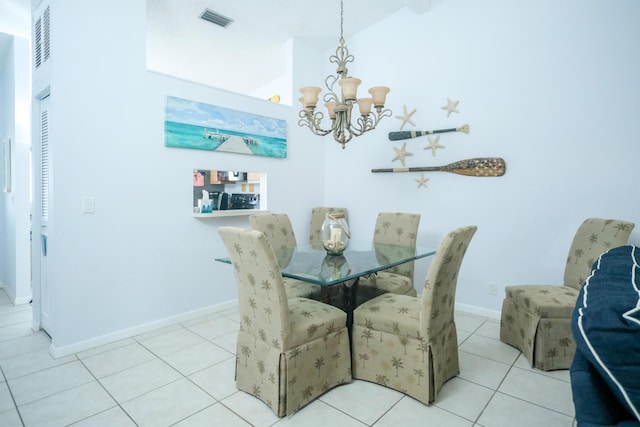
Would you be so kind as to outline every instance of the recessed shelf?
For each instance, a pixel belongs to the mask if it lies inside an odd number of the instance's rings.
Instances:
[[[216,218],[220,217],[241,216],[247,216],[260,213],[268,213],[268,210],[248,209],[239,209],[237,210],[227,210],[217,211],[210,213],[195,213],[192,215],[196,218]]]

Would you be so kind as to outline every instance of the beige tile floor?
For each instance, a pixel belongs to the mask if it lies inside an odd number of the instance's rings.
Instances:
[[[49,339],[43,332],[34,333],[30,330],[31,310],[30,305],[12,306],[4,291],[0,291],[0,426],[181,426],[349,426],[485,426],[572,426],[574,414],[568,371],[544,372],[530,368],[518,350],[499,342],[499,321],[461,312],[456,313],[459,342],[461,374],[445,384],[435,405],[426,406],[396,391],[371,383],[357,380],[331,390],[292,416],[279,419],[261,401],[236,389],[233,381],[235,340],[239,325],[237,309],[230,309],[59,359],[49,356]]]

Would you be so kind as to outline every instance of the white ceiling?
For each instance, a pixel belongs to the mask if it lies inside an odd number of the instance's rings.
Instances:
[[[337,46],[340,29],[340,0],[147,0],[147,66],[155,71],[212,86],[223,88],[240,93],[249,94],[285,73],[287,64],[287,53],[284,48],[286,41],[292,38],[304,38],[323,48]],[[345,39],[406,6],[418,15],[427,12],[431,5],[431,0],[344,0],[344,33]],[[0,0],[0,13],[22,27],[11,32],[27,38],[29,33],[31,0]],[[200,19],[203,9],[209,9],[234,20],[226,29]],[[8,43],[0,37],[0,54]]]
[[[184,29],[196,26],[197,19],[203,10],[208,8],[235,21],[225,31],[236,37],[242,37],[249,33],[251,38],[255,38],[257,44],[281,43],[292,37],[332,37],[337,38],[340,24],[340,0],[187,0],[147,0],[147,15],[149,20],[161,25],[167,30],[178,35],[184,34]],[[347,37],[406,6],[418,13],[424,13],[429,9],[431,0],[344,0],[345,32]]]
[[[326,48],[337,45],[340,33],[340,0],[147,0],[147,63],[150,69],[205,84],[247,94],[285,73],[286,59],[285,43],[292,38],[304,38],[318,46]],[[344,34],[346,38],[405,7],[419,14],[428,12],[432,0],[344,0]],[[207,8],[234,21],[225,29],[198,18]]]

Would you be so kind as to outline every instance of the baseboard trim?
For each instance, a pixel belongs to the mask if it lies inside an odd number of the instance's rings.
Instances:
[[[30,296],[18,298],[15,295],[9,288],[2,283],[0,281],[0,289],[4,290],[4,291],[12,302],[14,306],[26,304],[30,303],[32,299],[32,297]]]
[[[202,316],[219,312],[230,308],[237,307],[237,300],[233,300],[193,311],[175,316],[107,334],[65,346],[57,347],[52,344],[49,351],[52,357],[58,358],[81,352],[99,346],[104,345],[124,339],[129,338],[157,329],[186,321]],[[456,303],[455,309],[462,312],[486,317],[498,320],[500,319],[500,312],[472,305]]]
[[[61,347],[57,347],[52,343],[49,350],[50,355],[55,358],[58,358],[81,352],[95,347],[112,343],[123,339],[130,338],[156,329],[187,321],[202,316],[219,312],[230,308],[237,307],[237,300],[233,300],[185,313],[156,321],[151,322],[100,336]]]
[[[462,304],[456,303],[455,305],[455,309],[463,312],[477,315],[486,317],[497,320],[500,320],[500,311],[491,310],[484,308],[476,306],[466,304]]]

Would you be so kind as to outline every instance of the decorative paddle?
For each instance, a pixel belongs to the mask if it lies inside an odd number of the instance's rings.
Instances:
[[[469,126],[470,125],[466,124],[462,126],[457,128],[435,130],[419,131],[403,131],[389,132],[388,137],[390,141],[409,139],[432,134],[451,132],[460,132],[469,133]]]
[[[459,161],[443,166],[400,168],[376,169],[370,171],[375,173],[382,172],[414,172],[443,171],[469,176],[495,177],[505,175],[506,167],[505,161],[501,158],[493,157],[487,158],[474,158]]]

